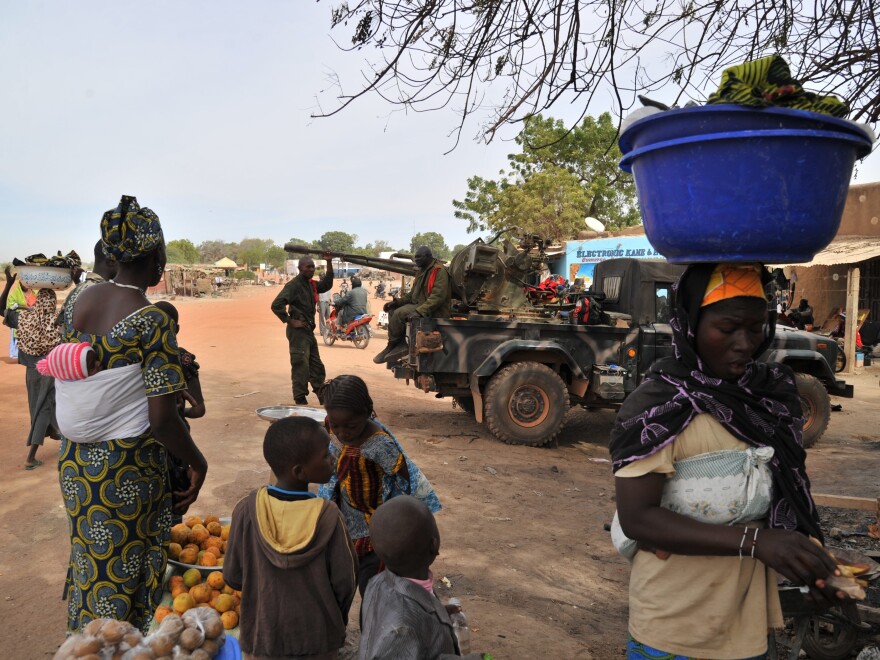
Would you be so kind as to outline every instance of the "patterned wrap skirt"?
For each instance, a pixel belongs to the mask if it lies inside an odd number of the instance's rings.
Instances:
[[[78,632],[93,619],[104,617],[128,621],[145,632],[160,601],[166,564],[171,522],[171,494],[168,484],[166,450],[148,433],[139,437],[85,444],[62,440],[59,461],[60,484],[68,518],[71,551],[64,595],[68,602],[68,631]]]

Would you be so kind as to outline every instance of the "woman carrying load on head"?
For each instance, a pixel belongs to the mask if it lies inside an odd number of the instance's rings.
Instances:
[[[160,281],[165,267],[165,244],[158,217],[149,209],[140,207],[134,197],[123,196],[118,207],[105,213],[100,223],[104,250],[119,263],[116,278],[87,288],[75,301],[72,317],[62,325],[63,335],[68,342],[90,342],[104,370],[82,381],[57,381],[57,417],[64,437],[60,458],[60,483],[67,510],[72,546],[65,593],[68,600],[68,630],[79,631],[94,618],[105,617],[127,620],[145,631],[161,596],[172,510],[172,494],[168,486],[166,450],[190,466],[191,488],[175,495],[175,509],[184,509],[197,498],[208,467],[177,412],[177,392],[185,387],[172,318],[147,300],[145,290]]]
[[[825,579],[836,572],[834,560],[808,537],[823,538],[805,470],[805,452],[801,445],[803,417],[792,371],[784,365],[755,362],[774,339],[776,313],[769,313],[765,287],[771,276],[758,265],[690,265],[675,287],[672,326],[675,356],[658,361],[617,415],[611,442],[618,512],[611,532],[617,549],[632,559],[628,658],[690,658],[735,659],[764,657],[768,649],[768,628],[783,625],[775,572],[810,589],[810,598],[827,605],[845,596],[826,587]]]
[[[0,296],[0,309],[4,310],[4,323],[16,331],[19,362],[26,367],[25,380],[30,418],[30,428],[26,444],[29,450],[23,469],[32,470],[44,463],[35,457],[46,436],[59,439],[55,417],[55,394],[54,379],[41,374],[37,368],[37,362],[44,357],[57,345],[61,343],[61,338],[54,324],[56,313],[57,298],[54,290],[46,288],[39,290],[33,303],[29,306],[6,308],[15,286],[16,276],[8,266],[5,270],[6,284]]]

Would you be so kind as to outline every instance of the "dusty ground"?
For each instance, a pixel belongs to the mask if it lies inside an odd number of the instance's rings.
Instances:
[[[329,375],[356,372],[368,382],[380,418],[389,425],[435,486],[446,509],[438,516],[443,545],[434,576],[449,578],[452,588],[438,587],[442,597],[459,596],[471,622],[473,649],[492,652],[496,658],[620,658],[625,638],[627,565],[615,555],[603,526],[613,515],[613,485],[608,464],[589,460],[603,457],[614,413],[572,411],[557,447],[539,448],[510,447],[497,442],[467,414],[394,378],[370,359],[384,344],[384,333],[379,331],[365,352],[346,343],[320,349]],[[268,310],[277,288],[244,288],[228,299],[177,300],[181,319],[180,343],[198,356],[208,415],[193,424],[193,435],[210,462],[208,479],[193,512],[227,514],[246,492],[266,482],[269,474],[260,454],[266,425],[253,414],[256,407],[291,402],[287,348],[282,325]],[[33,471],[22,470],[28,421],[23,367],[0,363],[0,418],[4,423],[4,441],[0,448],[2,535],[0,550],[0,642],[4,657],[20,659],[50,657],[64,636],[65,608],[60,598],[69,548],[55,465],[57,444],[49,439],[38,455],[46,464]],[[880,366],[854,378],[857,399],[843,401],[818,449],[810,450],[809,467],[816,492],[875,497],[880,493],[877,459],[880,454]],[[9,333],[1,332],[0,354],[5,354]]]

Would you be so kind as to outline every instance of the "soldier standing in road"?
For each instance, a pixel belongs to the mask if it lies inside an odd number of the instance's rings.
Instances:
[[[406,324],[409,319],[421,317],[448,318],[450,314],[451,296],[451,283],[448,271],[441,261],[435,259],[430,248],[422,245],[415,253],[414,260],[420,270],[409,293],[386,304],[383,309],[389,313],[388,336],[388,346],[374,358],[374,363],[380,364],[394,357],[406,347]]]
[[[320,388],[326,378],[325,369],[320,357],[314,333],[315,325],[315,315],[319,294],[332,289],[334,275],[332,266],[331,255],[323,253],[322,258],[326,259],[327,272],[319,282],[314,282],[315,263],[311,257],[303,257],[298,261],[299,271],[298,275],[285,285],[271,305],[271,310],[286,326],[286,334],[289,344],[293,396],[295,405],[307,405],[308,387],[310,382],[313,391],[321,401]]]

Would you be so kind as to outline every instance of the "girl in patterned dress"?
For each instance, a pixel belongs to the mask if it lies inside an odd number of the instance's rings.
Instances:
[[[67,511],[72,545],[65,594],[68,601],[68,630],[77,633],[94,618],[105,617],[129,621],[145,632],[161,597],[173,501],[168,484],[166,449],[190,466],[191,487],[179,495],[177,507],[184,508],[196,500],[208,467],[177,412],[177,392],[186,388],[173,325],[169,316],[146,299],[145,290],[162,279],[165,263],[165,245],[158,217],[147,208],[140,208],[134,197],[123,197],[118,207],[104,214],[101,223],[104,250],[119,262],[116,279],[91,286],[76,299],[72,316],[62,327],[66,342],[89,342],[104,369],[88,379],[60,384],[57,414],[64,438],[60,453],[60,483]]]
[[[376,419],[372,401],[365,383],[359,376],[343,375],[328,381],[322,391],[329,429],[337,441],[330,444],[330,450],[335,459],[336,469],[333,478],[319,489],[319,495],[335,502],[342,512],[359,560],[359,591],[362,597],[369,580],[379,572],[380,562],[374,551],[370,540],[369,523],[371,516],[380,505],[393,497],[403,494],[414,496],[424,502],[432,512],[440,511],[441,505],[431,485],[416,465],[408,457],[390,430]]]

